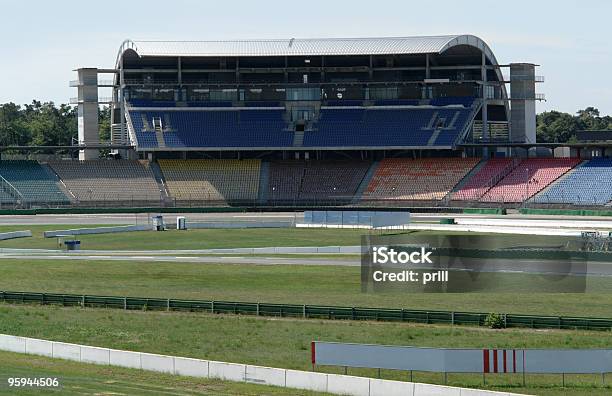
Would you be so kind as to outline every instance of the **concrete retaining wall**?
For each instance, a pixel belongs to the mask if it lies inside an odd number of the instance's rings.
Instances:
[[[0,334],[0,350],[13,352],[47,356],[80,362],[133,368],[179,375],[221,379],[231,381],[252,383],[354,396],[418,396],[441,395],[466,396],[511,396],[517,394],[425,384],[312,372],[212,361],[95,347]]]
[[[85,228],[62,230],[45,231],[43,235],[46,238],[50,238],[65,235],[79,235],[94,234],[117,233],[122,232],[145,231],[150,231],[154,228],[150,225],[131,225],[129,226],[103,227],[91,228]]]

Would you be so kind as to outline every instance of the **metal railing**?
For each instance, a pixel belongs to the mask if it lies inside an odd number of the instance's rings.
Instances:
[[[285,304],[250,302],[236,302],[205,300],[190,300],[136,297],[125,297],[25,292],[0,291],[0,302],[11,303],[48,304],[100,308],[112,308],[128,310],[153,310],[206,312],[216,314],[236,314],[262,316],[307,318],[337,320],[354,320],[459,325],[484,326],[488,313],[443,311],[401,309]],[[612,318],[600,318],[502,314],[505,327],[523,327],[539,329],[603,330],[608,331],[612,330]]]

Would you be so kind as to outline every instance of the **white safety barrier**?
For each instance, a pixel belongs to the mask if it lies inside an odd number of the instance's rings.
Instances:
[[[539,235],[554,236],[581,236],[581,230],[569,229],[549,228],[514,226],[516,227],[506,226],[480,225],[454,224],[414,223],[396,226],[375,227],[364,225],[333,225],[320,223],[312,224],[306,224],[298,223],[295,228],[318,228],[341,229],[368,229],[391,230],[437,231],[466,232],[492,233],[507,234]],[[603,232],[604,230],[598,230]]]
[[[555,219],[548,220],[536,219],[522,219],[510,218],[506,219],[492,218],[455,218],[456,224],[467,225],[499,226],[510,227],[525,227],[548,228],[556,228],[585,229],[612,229],[612,221],[598,220],[577,220]]]
[[[0,334],[0,350],[58,358],[79,362],[139,369],[177,375],[208,378],[275,386],[353,396],[423,396],[442,395],[465,396],[512,396],[517,394],[491,391],[387,380],[266,367],[260,366],[213,361],[111,349]]]
[[[19,238],[27,237],[31,237],[33,235],[32,234],[30,230],[27,230],[23,231],[16,231],[12,232],[0,233],[0,240],[5,240]]]
[[[186,222],[186,229],[233,229],[256,228],[289,228],[294,227],[294,223],[291,221],[256,221],[246,222]]]
[[[131,225],[127,226],[105,227],[85,228],[62,230],[45,231],[43,234],[45,238],[50,238],[59,236],[70,235],[104,234],[107,233],[131,232],[136,231],[149,231],[153,230],[152,225]]]

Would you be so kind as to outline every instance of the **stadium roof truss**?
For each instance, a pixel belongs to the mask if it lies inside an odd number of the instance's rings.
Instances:
[[[305,39],[259,40],[215,41],[138,41],[128,40],[124,41],[119,51],[116,66],[119,67],[121,58],[126,51],[131,50],[137,53],[141,57],[153,56],[158,57],[196,56],[201,57],[236,56],[315,56],[356,55],[389,55],[412,54],[440,54],[455,46],[465,45],[477,48],[482,51],[493,65],[497,65],[496,59],[488,45],[481,39],[472,35],[451,35],[445,36],[374,38]]]

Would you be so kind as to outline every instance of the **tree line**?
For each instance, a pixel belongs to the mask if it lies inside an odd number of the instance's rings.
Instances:
[[[70,146],[77,142],[77,108],[66,104],[57,105],[52,102],[42,102],[34,100],[31,104],[19,105],[12,103],[0,104],[0,146]],[[591,107],[581,110],[575,114],[553,111],[544,112],[537,115],[537,138],[539,142],[554,142],[563,143],[575,141],[577,130],[612,130],[612,116],[602,116],[597,108]],[[100,132],[101,141],[105,142],[110,140],[110,110],[107,106],[100,108],[99,114]]]
[[[77,107],[66,104],[57,105],[53,102],[43,102],[35,100],[30,104],[20,105],[13,103],[0,104],[0,146],[70,146],[77,143],[78,139],[77,112]],[[110,108],[106,106],[99,109],[100,137],[102,141],[110,141]]]
[[[612,116],[602,116],[597,108],[591,107],[587,107],[585,110],[580,110],[574,115],[567,113],[556,111],[549,111],[538,114],[536,120],[536,127],[537,141],[547,143],[564,143],[576,141],[576,131],[583,130],[612,130]]]

